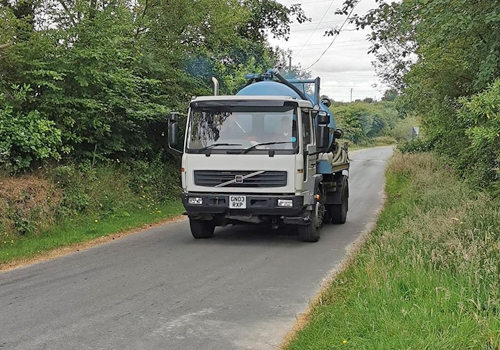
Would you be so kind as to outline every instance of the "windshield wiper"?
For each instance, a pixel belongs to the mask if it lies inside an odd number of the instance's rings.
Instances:
[[[259,143],[245,149],[244,150],[242,153],[245,154],[259,146],[272,145],[276,144],[280,144],[293,143],[292,141],[272,141],[274,142],[269,142]]]
[[[220,146],[240,146],[243,144],[231,143],[216,143],[209,145],[198,150],[197,153],[200,153],[206,150],[212,149],[212,148]]]

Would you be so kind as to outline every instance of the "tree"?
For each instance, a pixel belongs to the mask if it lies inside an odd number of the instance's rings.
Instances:
[[[3,118],[15,119],[17,115],[38,119],[43,124],[60,130],[61,144],[57,143],[57,153],[48,152],[53,157],[61,155],[67,158],[100,160],[123,158],[151,158],[165,148],[165,116],[171,109],[183,110],[192,95],[211,94],[210,79],[214,75],[221,80],[221,91],[231,93],[245,82],[244,73],[265,70],[273,66],[276,58],[266,39],[266,31],[277,37],[287,37],[292,19],[302,22],[306,19],[299,5],[287,7],[272,0],[230,0],[222,2],[214,0],[184,1],[139,0],[132,2],[120,0],[54,0],[20,1],[0,0],[0,95],[8,106],[15,106],[15,112],[3,112]],[[17,86],[27,86],[25,98],[20,102],[15,99]]]
[[[470,135],[486,135],[478,131],[471,131],[475,122],[473,115],[485,109],[485,100],[489,89],[495,92],[495,88],[488,88],[500,75],[500,3],[496,1],[480,0],[441,0],[431,1],[409,0],[389,4],[378,0],[378,6],[364,16],[353,16],[351,20],[361,28],[368,26],[373,30],[370,39],[373,43],[371,50],[377,57],[376,65],[380,76],[398,92],[403,92],[397,103],[405,106],[406,111],[420,115],[427,135],[438,152],[447,155],[465,177],[472,173],[466,164],[490,164],[482,170],[484,176],[474,177],[492,181],[492,170],[495,166],[491,160],[483,163],[479,161],[483,157],[469,150],[477,139]],[[347,13],[354,8],[356,0],[346,0],[340,12]],[[482,104],[484,108],[475,109],[471,106],[475,103]],[[475,154],[477,162],[471,159],[471,154]],[[465,109],[472,113],[464,113]],[[484,184],[488,181],[480,180]]]
[[[274,67],[278,69],[282,75],[286,78],[295,79],[306,79],[311,78],[311,72],[302,68],[300,64],[292,64],[290,67],[290,58],[292,55],[292,50],[286,50],[276,47],[273,52],[273,56],[275,60]]]
[[[389,89],[384,92],[384,96],[382,98],[383,101],[394,101],[399,95],[398,91],[396,89],[392,88],[393,89]]]
[[[387,102],[369,102],[357,101],[359,102],[337,104],[331,105],[331,110],[335,117],[338,127],[343,129],[346,138],[347,138],[355,143],[359,143],[378,136],[382,136],[388,134],[389,130],[395,127],[399,120],[397,112],[393,103]]]
[[[303,23],[312,20],[307,17],[299,4],[295,4],[288,7],[274,0],[242,0],[242,6],[250,10],[250,14],[247,25],[241,28],[240,32],[241,36],[256,42],[264,42],[266,39],[266,30],[268,29],[274,38],[282,38],[288,41],[288,36],[290,32],[290,25],[294,17],[298,23]]]

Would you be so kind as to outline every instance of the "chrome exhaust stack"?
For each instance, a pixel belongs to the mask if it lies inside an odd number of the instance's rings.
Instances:
[[[214,86],[214,96],[218,96],[219,94],[219,84],[218,80],[214,77],[212,77],[212,81]]]

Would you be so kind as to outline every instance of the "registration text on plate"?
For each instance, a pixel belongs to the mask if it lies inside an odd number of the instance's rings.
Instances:
[[[234,209],[246,209],[246,196],[229,196],[229,208]]]

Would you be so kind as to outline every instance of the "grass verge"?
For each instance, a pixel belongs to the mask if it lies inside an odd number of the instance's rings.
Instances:
[[[127,209],[126,207],[113,214],[102,217],[87,215],[71,219],[67,218],[55,224],[49,229],[37,234],[28,234],[24,236],[14,235],[5,232],[0,237],[2,245],[0,252],[0,269],[8,264],[30,260],[38,257],[60,248],[90,241],[113,234],[157,223],[180,215],[184,210],[180,201],[172,201],[162,204],[158,204],[154,207],[139,209],[135,206]]]
[[[500,349],[500,205],[499,200],[470,188],[456,177],[450,169],[430,154],[402,155],[396,154],[387,167],[387,206],[380,215],[377,226],[348,267],[337,276],[312,307],[308,323],[286,347],[287,350],[358,349]]]

